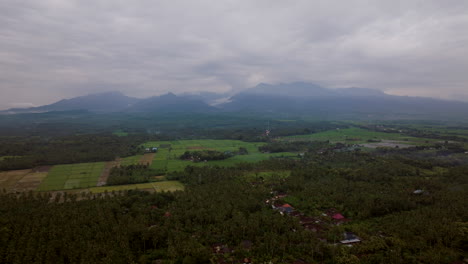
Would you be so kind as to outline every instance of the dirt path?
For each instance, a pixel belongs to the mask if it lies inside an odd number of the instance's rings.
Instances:
[[[147,153],[145,154],[141,157],[141,158],[139,162],[139,164],[143,165],[147,165],[149,166],[151,165],[156,154],[157,153]]]
[[[119,166],[121,162],[121,158],[118,158],[114,161],[106,162],[104,169],[101,174],[98,180],[98,182],[96,186],[101,186],[105,185],[110,174],[110,170],[114,167],[115,167]]]

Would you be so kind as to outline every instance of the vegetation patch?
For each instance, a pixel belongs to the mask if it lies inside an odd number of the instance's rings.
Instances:
[[[115,130],[112,134],[120,137],[127,136],[128,136],[128,133],[121,129],[117,130]]]
[[[148,182],[153,176],[157,176],[163,174],[162,172],[151,168],[147,165],[120,165],[122,166],[112,168],[110,171],[110,174],[107,181],[107,185],[118,185],[139,183]]]
[[[197,166],[213,165],[220,166],[232,166],[236,164],[246,162],[251,163],[269,159],[273,157],[297,158],[297,153],[288,152],[270,153],[263,153],[259,151],[259,147],[265,145],[265,142],[246,142],[238,140],[177,140],[175,141],[154,141],[143,144],[144,147],[157,146],[171,146],[167,148],[160,148],[156,154],[150,167],[156,169],[168,172],[184,170],[185,167],[190,165]],[[192,161],[191,156],[196,152],[196,158]],[[215,156],[224,158],[221,159],[210,159]],[[195,149],[201,149],[201,151],[192,151]],[[197,162],[206,160],[208,162]]]
[[[89,188],[90,193],[99,193],[116,191],[135,190],[152,190],[155,192],[170,192],[184,190],[184,186],[181,182],[177,181],[163,181],[159,182],[155,182],[135,184],[108,186],[97,187]]]
[[[143,155],[136,155],[134,156],[130,156],[123,158],[121,158],[120,165],[124,166],[135,165],[140,164],[140,160],[142,159]]]
[[[230,152],[223,152],[212,150],[204,150],[202,151],[187,151],[179,157],[182,160],[189,160],[195,162],[207,161],[222,160],[232,157],[234,154]]]
[[[43,180],[38,189],[40,191],[61,190],[64,189],[85,188],[97,185],[98,180],[103,171],[105,166],[105,162],[97,162],[95,163],[81,163],[75,164],[59,165],[53,166],[45,179]]]
[[[413,137],[409,137],[395,131],[393,131],[397,133],[371,131],[371,130],[354,127],[350,128],[340,129],[339,128],[332,130],[305,135],[291,136],[283,137],[282,140],[291,141],[301,141],[305,140],[316,141],[328,141],[334,143],[338,142],[345,143],[354,143],[352,144],[369,143],[370,141],[381,140],[392,140],[414,142],[421,142],[423,139]]]

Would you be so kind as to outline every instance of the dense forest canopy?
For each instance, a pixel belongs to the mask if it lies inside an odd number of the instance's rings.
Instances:
[[[92,197],[86,194],[66,195],[64,203],[51,203],[48,194],[1,195],[1,236],[0,259],[6,263],[42,262],[51,263],[67,262],[118,263],[153,263],[158,260],[162,263],[208,263],[212,261],[237,261],[248,257],[255,263],[270,261],[277,263],[292,263],[298,259],[309,262],[346,263],[359,260],[363,263],[450,263],[462,258],[466,249],[468,209],[466,201],[468,167],[453,168],[432,177],[417,175],[416,167],[408,166],[395,159],[375,158],[366,154],[342,153],[333,157],[337,164],[355,164],[349,167],[331,167],[324,162],[322,166],[312,159],[298,161],[274,160],[228,168],[212,167],[190,167],[175,176],[188,185],[185,192],[151,194],[140,192],[107,194],[102,197]],[[323,223],[323,230],[315,233],[303,227],[297,217],[280,214],[264,202],[272,197],[271,192],[288,194],[283,200],[308,217],[319,217],[330,208],[338,210],[350,221],[342,225]],[[288,169],[292,172],[288,178],[281,180],[273,176],[258,184],[255,175],[245,178],[249,172]],[[362,239],[362,243],[351,248],[332,245],[346,231],[353,232]],[[226,249],[222,255],[212,250],[216,245]],[[413,194],[416,189],[424,190],[424,194]]]
[[[240,127],[230,132],[229,128],[211,128],[205,137],[222,131],[215,138],[254,140],[261,141],[260,152],[292,152],[292,156],[278,156],[259,162],[234,163],[229,166],[215,166],[195,161],[181,170],[163,171],[147,164],[120,165],[109,169],[107,186],[153,182],[159,179],[178,181],[186,186],[183,191],[152,193],[138,190],[97,193],[82,190],[14,193],[3,189],[0,198],[0,263],[9,263],[453,263],[467,259],[468,231],[468,159],[466,143],[464,129],[438,126],[439,130],[428,131],[428,125],[416,125],[385,123],[378,124],[323,123],[287,121],[288,125],[280,126],[267,135],[264,130]],[[113,160],[117,158],[145,153],[144,142],[197,138],[188,127],[174,134],[141,133],[123,129],[120,135],[108,133],[90,133],[69,135],[1,137],[0,170],[30,168],[41,165]],[[244,146],[230,152],[193,149],[176,158],[192,158],[199,154],[199,160],[211,159],[201,155],[251,155]],[[387,147],[365,148],[362,144],[395,144],[393,140],[381,139],[381,135],[396,136],[412,141],[407,147]],[[362,134],[342,137],[338,128],[359,127],[348,132]],[[160,155],[169,149],[161,148],[154,155]],[[350,246],[344,245],[348,239],[356,241]]]

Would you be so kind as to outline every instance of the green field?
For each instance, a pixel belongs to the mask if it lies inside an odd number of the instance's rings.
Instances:
[[[143,155],[134,155],[136,156],[132,156],[126,157],[121,159],[120,165],[128,166],[129,165],[134,165],[139,164],[139,162]]]
[[[89,188],[90,193],[99,193],[116,191],[129,190],[135,190],[137,189],[142,190],[146,190],[151,189],[157,192],[167,191],[171,191],[184,190],[184,185],[177,181],[164,181],[160,182],[154,182],[138,184],[121,185],[97,187]]]
[[[288,152],[271,154],[259,152],[258,147],[266,143],[260,142],[245,142],[237,140],[178,140],[174,141],[156,141],[148,142],[143,145],[146,147],[160,147],[151,166],[153,168],[171,172],[183,170],[187,165],[198,166],[212,165],[225,166],[231,166],[237,163],[246,162],[256,162],[268,159],[271,157],[276,157],[283,156],[294,157],[298,154]],[[209,150],[236,152],[241,147],[248,149],[248,155],[236,155],[228,159],[215,161],[201,162],[196,163],[191,161],[181,160],[179,158],[185,151]]]
[[[284,140],[300,140],[321,141],[325,141],[329,140],[331,143],[342,142],[342,143],[355,144],[367,143],[369,139],[370,140],[388,140],[404,142],[405,144],[420,145],[424,145],[426,141],[431,142],[435,140],[431,139],[428,139],[406,136],[399,133],[389,133],[372,131],[364,129],[354,127],[352,128],[331,130],[312,134],[305,135],[289,136],[282,138]]]
[[[96,186],[98,179],[102,172],[105,166],[105,162],[98,162],[94,163],[81,163],[77,164],[57,165],[52,168],[46,178],[42,182],[38,188],[39,191],[61,190],[64,189],[87,188],[87,187]]]
[[[115,130],[112,134],[113,134],[117,136],[128,136],[128,133],[120,129],[119,130]]]

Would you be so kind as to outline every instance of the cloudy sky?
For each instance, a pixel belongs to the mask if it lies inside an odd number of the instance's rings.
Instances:
[[[199,91],[225,92],[242,90],[262,82],[273,83],[299,81],[310,81],[329,87],[347,87],[354,86],[380,89],[392,94],[427,96],[468,100],[468,0],[379,1],[243,0],[0,0],[0,108],[46,104],[61,99],[100,91],[118,90],[129,96],[142,97],[161,94],[170,91],[176,93]]]

